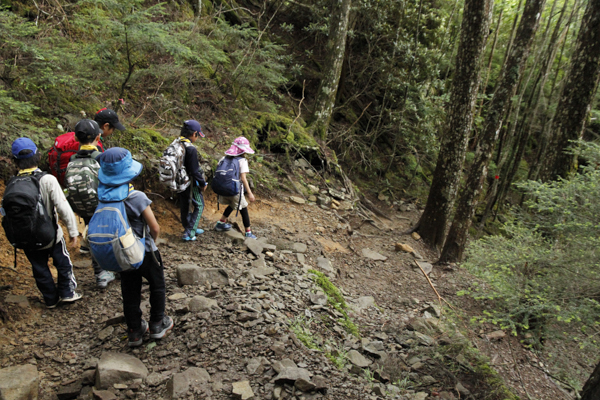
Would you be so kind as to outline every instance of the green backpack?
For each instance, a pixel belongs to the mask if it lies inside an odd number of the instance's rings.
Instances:
[[[84,218],[92,218],[98,204],[98,197],[97,193],[98,183],[98,173],[101,167],[95,158],[102,153],[95,151],[90,154],[82,156],[77,154],[72,157],[67,167],[65,175],[65,185],[67,192],[67,198],[74,212]]]

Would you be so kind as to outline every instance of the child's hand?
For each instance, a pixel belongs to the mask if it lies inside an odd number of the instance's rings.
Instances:
[[[248,199],[250,202],[254,202],[255,200],[255,196],[251,193],[248,194]]]

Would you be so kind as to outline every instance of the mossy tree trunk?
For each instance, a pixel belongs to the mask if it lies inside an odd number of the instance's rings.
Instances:
[[[583,388],[581,394],[581,400],[595,400],[600,399],[600,361],[586,383]]]
[[[452,262],[461,261],[467,240],[468,232],[478,201],[478,197],[481,190],[486,176],[489,163],[503,122],[502,118],[505,114],[511,99],[515,94],[517,85],[524,70],[531,46],[538,27],[545,0],[527,0],[514,42],[500,75],[499,83],[490,104],[476,150],[475,159],[470,169],[466,183],[461,193],[454,219],[450,228],[441,256],[440,261],[445,262]]]
[[[425,242],[440,249],[444,242],[446,227],[454,204],[466,151],[467,143],[472,124],[475,104],[478,92],[481,63],[492,17],[493,0],[465,0],[460,41],[456,61],[456,71],[452,81],[450,99],[446,107],[446,116],[445,131],[442,136],[440,150],[426,206],[417,228]]]
[[[545,160],[545,169],[541,179],[549,180],[561,177],[566,178],[575,168],[576,159],[574,155],[565,153],[566,149],[572,145],[571,141],[580,139],[583,133],[594,96],[596,92],[600,76],[600,0],[589,0],[582,21],[575,48],[550,131],[552,135],[550,149]]]
[[[345,52],[349,17],[351,5],[351,0],[331,0],[331,13],[328,42],[326,48],[327,59],[325,63],[325,68],[316,100],[314,110],[311,126],[313,133],[324,140],[326,136],[335,103]]]

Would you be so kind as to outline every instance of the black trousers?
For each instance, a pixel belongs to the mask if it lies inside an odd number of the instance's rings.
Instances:
[[[72,297],[77,286],[75,278],[73,274],[73,268],[66,245],[65,239],[63,236],[54,246],[48,249],[40,250],[24,250],[25,253],[32,266],[33,274],[38,288],[43,296],[45,304],[49,306],[55,304],[62,298]],[[48,261],[51,256],[58,274],[57,285],[55,283],[48,265]]]
[[[124,316],[129,329],[136,330],[141,327],[142,316],[142,312],[140,308],[142,283],[142,278],[146,278],[150,286],[150,303],[151,307],[150,322],[160,322],[164,317],[166,288],[164,274],[164,268],[161,256],[157,249],[154,253],[150,252],[145,253],[144,261],[139,269],[121,272],[121,288],[122,292]]]

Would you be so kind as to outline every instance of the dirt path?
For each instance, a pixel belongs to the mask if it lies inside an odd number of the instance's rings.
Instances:
[[[7,269],[12,263],[12,251],[4,236],[0,234],[0,285],[13,285],[0,293],[0,300],[8,294],[28,296],[28,305],[0,303],[9,314],[9,320],[0,324],[0,367],[34,363],[40,372],[40,399],[54,399],[60,389],[83,378],[84,388],[79,398],[85,398],[97,359],[107,350],[131,354],[143,361],[153,378],[141,385],[112,389],[119,398],[155,399],[168,397],[167,381],[173,375],[193,366],[203,368],[210,374],[211,383],[194,389],[182,398],[230,399],[233,382],[249,380],[256,398],[271,399],[278,387],[272,382],[277,373],[276,361],[289,359],[327,382],[328,391],[301,393],[289,385],[282,386],[282,398],[374,399],[379,398],[458,398],[462,395],[455,387],[458,380],[473,393],[472,398],[482,398],[469,366],[453,371],[435,349],[417,342],[406,329],[426,309],[437,302],[437,297],[409,253],[395,252],[394,244],[399,241],[410,245],[426,259],[434,257],[420,241],[397,235],[418,219],[418,212],[392,213],[390,221],[375,221],[377,227],[354,214],[324,210],[315,205],[296,205],[280,199],[260,200],[249,207],[255,234],[270,242],[305,244],[304,263],[311,268],[317,268],[319,258],[327,258],[333,267],[332,280],[349,302],[372,295],[376,305],[361,310],[349,308],[348,315],[358,327],[363,343],[340,327],[338,312],[330,307],[315,305],[310,296],[318,290],[295,252],[277,249],[266,265],[275,270],[267,276],[254,276],[250,271],[255,258],[245,248],[211,229],[220,214],[212,198],[208,198],[201,226],[207,231],[196,242],[184,243],[179,240],[180,228],[175,216],[179,213],[174,206],[156,197],[154,209],[162,228],[164,241],[160,246],[166,266],[167,294],[167,313],[174,317],[176,326],[168,337],[133,350],[127,347],[118,281],[104,291],[97,291],[88,258],[72,251],[79,290],[85,297],[76,303],[49,311],[42,305],[25,257],[20,254],[16,273]],[[530,354],[513,341],[490,342],[474,335],[472,339],[484,353],[493,358],[506,382],[524,398],[551,399],[567,398],[543,372],[529,365]],[[370,342],[381,342],[386,354],[387,364],[372,353],[369,360],[379,362],[390,383],[396,383],[397,389],[379,385],[372,372],[355,368],[347,359],[348,353]],[[198,264],[201,268],[224,268],[229,278],[229,285],[177,286],[176,266],[186,263]],[[456,305],[467,300],[454,297],[465,284],[469,277],[462,271],[444,271],[434,267],[431,278],[439,293]],[[188,301],[200,295],[216,301],[217,306],[200,312],[189,312]],[[386,261],[375,261],[363,256],[363,249],[369,249],[386,257]],[[253,319],[241,321],[240,314],[257,312]],[[306,348],[306,337],[315,341],[315,349]],[[251,360],[259,360],[260,371],[250,368]],[[147,289],[144,285],[144,307],[147,307]]]

